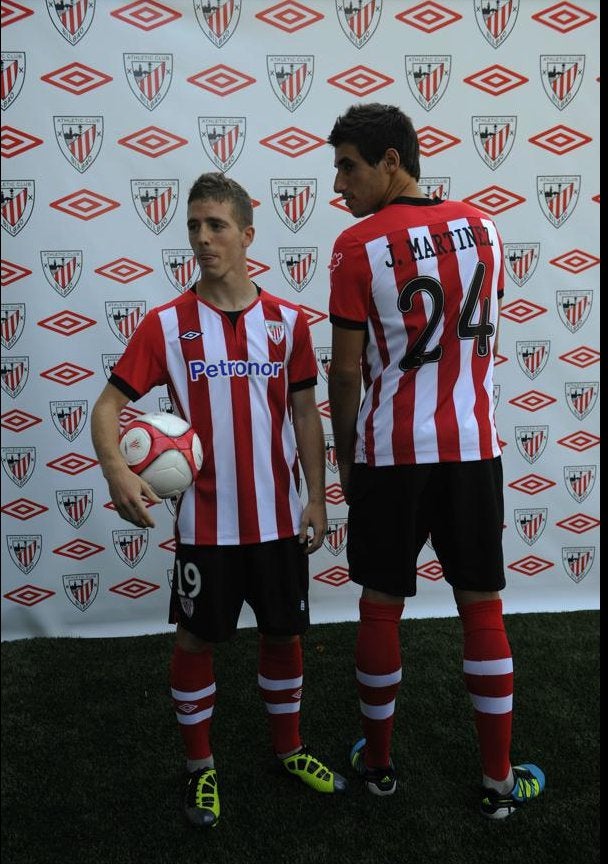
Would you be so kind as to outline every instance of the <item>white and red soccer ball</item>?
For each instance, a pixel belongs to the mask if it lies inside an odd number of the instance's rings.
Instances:
[[[131,470],[145,480],[160,498],[174,497],[182,493],[194,482],[203,462],[203,452],[199,437],[186,420],[170,413],[160,412],[145,414],[128,423],[121,431],[119,446],[122,454]]]

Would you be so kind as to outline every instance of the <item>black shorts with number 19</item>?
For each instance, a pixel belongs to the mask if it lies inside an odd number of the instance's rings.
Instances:
[[[308,557],[298,539],[294,537],[254,544],[221,546],[177,545],[173,575],[169,617],[169,623],[179,623],[183,628],[204,641],[216,643],[228,640],[235,634],[243,603],[247,602],[254,612],[259,633],[272,636],[290,636],[304,633],[309,625],[308,589],[309,585]]]

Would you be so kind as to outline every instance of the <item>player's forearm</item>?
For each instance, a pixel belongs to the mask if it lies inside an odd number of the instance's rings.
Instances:
[[[331,365],[328,377],[328,389],[332,426],[337,460],[339,465],[350,465],[354,460],[356,433],[356,423],[359,410],[361,393],[361,379],[360,374],[343,372],[339,373],[331,371]]]
[[[109,401],[100,398],[93,408],[91,419],[91,435],[93,446],[105,478],[109,479],[117,473],[123,471],[127,466],[118,446],[119,436],[119,418],[120,408]]]

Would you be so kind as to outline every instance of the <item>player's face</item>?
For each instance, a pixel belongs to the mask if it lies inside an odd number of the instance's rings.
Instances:
[[[252,225],[242,229],[234,217],[232,202],[228,201],[216,201],[208,199],[192,201],[188,206],[187,221],[189,241],[200,268],[202,278],[216,280],[225,278],[228,274],[235,273],[242,276],[242,269],[246,267],[246,251],[253,239],[254,230]]]
[[[334,191],[342,195],[346,204],[354,216],[358,218],[371,214],[382,208],[387,202],[387,195],[390,184],[390,177],[386,169],[386,165],[382,160],[375,166],[369,165],[360,154],[356,145],[345,143],[335,147],[334,167],[337,169],[334,184]]]

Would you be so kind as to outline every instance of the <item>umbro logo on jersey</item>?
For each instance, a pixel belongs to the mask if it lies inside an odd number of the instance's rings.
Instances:
[[[191,330],[179,335],[179,338],[183,340],[193,340],[203,335],[202,331],[195,331]]]

